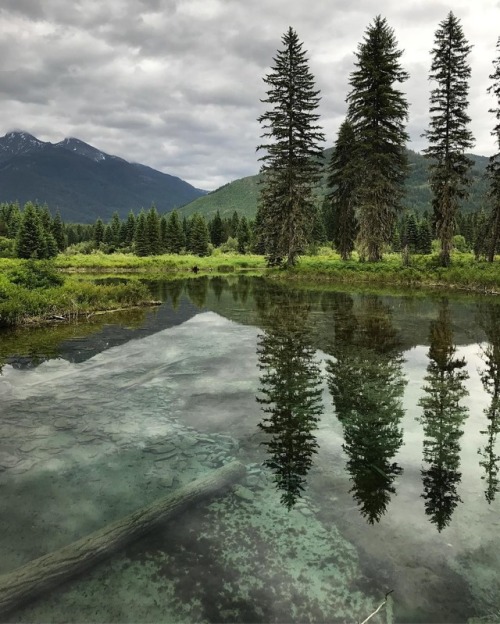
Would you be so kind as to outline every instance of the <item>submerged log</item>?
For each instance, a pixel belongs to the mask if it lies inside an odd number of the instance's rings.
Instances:
[[[36,559],[7,574],[0,576],[0,613],[11,611],[43,593],[53,588],[88,569],[141,536],[152,530],[193,504],[217,494],[240,479],[245,473],[245,467],[236,460],[180,488],[171,494],[60,549]]]

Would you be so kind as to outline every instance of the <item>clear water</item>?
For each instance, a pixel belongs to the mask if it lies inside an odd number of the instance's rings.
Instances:
[[[101,317],[88,324],[0,333],[0,356],[4,362],[0,385],[0,575],[73,541],[236,458],[247,466],[247,477],[230,492],[193,509],[79,577],[3,618],[7,622],[363,622],[391,593],[388,602],[369,622],[498,622],[500,610],[499,483],[500,301],[484,298],[377,294],[297,289],[239,276],[194,279],[151,286],[166,301],[158,310]]]

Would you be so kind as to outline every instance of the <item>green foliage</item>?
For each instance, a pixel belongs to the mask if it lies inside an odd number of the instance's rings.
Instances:
[[[204,256],[208,255],[209,251],[208,245],[209,241],[209,235],[207,225],[203,217],[195,213],[190,219],[189,228],[189,235],[187,245],[188,250],[192,253],[199,256]]]
[[[44,210],[40,211],[29,201],[24,208],[21,221],[16,238],[16,253],[17,257],[27,259],[42,259],[54,257],[58,252],[57,245],[50,231],[51,226],[50,213],[47,220],[48,211]],[[42,223],[42,218],[45,223],[49,225],[45,227]]]
[[[491,205],[491,209],[489,218],[490,232],[490,237],[488,253],[488,260],[492,263],[500,238],[500,37],[496,47],[498,54],[497,58],[493,61],[494,67],[494,72],[490,76],[492,83],[488,90],[495,98],[495,107],[489,111],[495,114],[496,124],[492,132],[496,139],[498,150],[490,159],[487,169],[488,180],[490,185],[489,194]]]
[[[447,18],[441,22],[435,34],[435,42],[430,78],[438,84],[431,92],[430,101],[430,111],[431,117],[428,130],[424,133],[429,141],[429,146],[424,153],[433,160],[430,167],[430,182],[433,195],[432,202],[437,233],[441,242],[441,264],[446,267],[449,263],[456,215],[460,199],[466,198],[468,194],[467,188],[470,184],[469,172],[473,163],[464,153],[474,144],[471,132],[466,128],[471,119],[466,112],[468,105],[468,83],[471,73],[467,60],[471,47],[466,40],[459,20],[450,12]]]
[[[165,245],[167,253],[180,253],[186,245],[186,241],[184,231],[178,212],[174,210],[171,213],[168,218],[166,233]]]
[[[146,256],[150,255],[150,251],[148,235],[148,228],[147,224],[146,215],[142,209],[138,217],[136,222],[136,226],[134,244],[135,253],[139,256]]]
[[[54,263],[50,261],[43,261],[29,260],[18,268],[10,272],[9,277],[10,281],[29,290],[40,288],[49,288],[62,285],[64,281],[63,277],[57,273]]]
[[[281,40],[285,48],[277,52],[271,72],[263,79],[269,88],[265,102],[271,108],[258,118],[263,130],[262,136],[267,142],[257,148],[266,150],[266,154],[260,158],[263,180],[260,197],[267,260],[270,266],[280,264],[285,257],[287,266],[293,266],[307,242],[313,219],[315,203],[313,195],[314,185],[319,181],[321,165],[319,161],[322,152],[318,145],[325,138],[316,122],[320,119],[316,111],[319,102],[318,93],[314,88],[314,78],[309,71],[302,45],[293,29],[289,28]]]
[[[398,62],[403,52],[397,49],[394,33],[385,20],[378,15],[366,31],[364,42],[358,46],[356,69],[350,76],[351,91],[348,95],[348,117],[356,137],[353,158],[357,172],[356,210],[359,229],[358,240],[362,250],[366,253],[370,261],[379,261],[382,257],[382,249],[390,240],[397,215],[401,210],[401,202],[404,192],[404,180],[407,173],[407,165],[405,144],[409,137],[404,128],[408,113],[408,105],[402,92],[394,87],[394,83],[402,83],[409,77]]]
[[[386,510],[391,494],[395,493],[394,481],[403,470],[393,459],[402,444],[402,430],[400,424],[404,413],[402,402],[405,383],[402,370],[403,359],[396,331],[392,324],[389,310],[376,295],[367,295],[362,300],[362,312],[357,318],[353,312],[353,301],[350,295],[341,293],[335,300],[333,307],[335,333],[333,343],[329,350],[335,359],[327,361],[328,384],[333,400],[337,416],[343,427],[345,441],[343,448],[348,457],[347,469],[351,477],[353,495],[362,513],[370,523],[378,522]]]
[[[212,243],[215,247],[219,247],[227,238],[222,219],[218,209],[215,216],[212,220],[209,225],[210,237]]]
[[[239,253],[244,254],[248,251],[250,245],[251,239],[251,231],[247,220],[244,216],[240,219],[237,235],[237,249]]]
[[[6,258],[15,257],[15,240],[1,236],[0,237],[0,257]]]
[[[156,207],[153,204],[147,214],[146,221],[146,232],[148,252],[151,255],[159,255],[161,252],[160,220]]]
[[[278,290],[266,305],[257,304],[266,331],[259,338],[257,351],[261,373],[258,402],[263,406],[264,418],[257,426],[267,434],[264,444],[270,456],[263,462],[274,472],[276,485],[281,491],[281,501],[289,510],[293,507],[304,488],[305,478],[312,465],[312,457],[317,451],[318,445],[314,432],[323,410],[320,367],[315,359],[315,352],[307,326],[308,307],[306,301],[300,301],[301,294]]]
[[[58,210],[52,222],[51,232],[55,240],[58,250],[58,251],[62,251],[66,248],[67,244],[66,236],[65,231],[65,227],[60,214]]]
[[[452,514],[460,499],[457,489],[461,479],[459,470],[460,458],[460,448],[459,441],[463,433],[463,425],[469,410],[459,403],[468,393],[463,382],[468,378],[468,374],[463,370],[466,364],[465,359],[454,358],[456,350],[453,344],[453,337],[447,300],[442,300],[438,320],[431,322],[430,335],[429,364],[427,368],[426,384],[423,389],[425,394],[418,403],[424,409],[420,421],[423,425],[425,437],[423,446],[425,467],[422,471],[425,505],[425,510],[440,531],[449,524]]]
[[[334,243],[343,260],[349,259],[354,248],[354,244],[357,234],[357,225],[355,213],[356,191],[358,184],[358,170],[354,160],[355,151],[354,147],[356,138],[353,128],[349,121],[345,120],[340,127],[335,146],[332,152],[328,168],[327,186],[329,191],[323,204],[324,220],[328,225],[329,237]]]

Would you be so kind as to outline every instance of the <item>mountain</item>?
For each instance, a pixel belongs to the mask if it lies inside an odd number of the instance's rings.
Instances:
[[[213,217],[218,209],[223,217],[230,216],[235,210],[249,218],[253,218],[256,212],[259,193],[259,186],[260,174],[236,180],[219,188],[201,197],[182,207],[179,211],[182,216],[198,212],[207,218]],[[409,209],[421,213],[425,210],[431,211],[431,201],[432,197],[428,179],[428,159],[412,150],[408,150],[409,173],[406,183],[406,197],[403,204]],[[472,182],[469,199],[462,203],[462,209],[466,212],[476,211],[484,204],[484,198],[488,188],[484,175],[489,159],[483,156],[468,155],[474,162],[472,173]],[[322,198],[326,191],[326,176],[323,176],[322,182],[318,189],[318,195]],[[333,148],[324,151],[325,163],[328,163]]]
[[[128,162],[122,158],[108,154],[76,138],[67,138],[58,143],[44,142],[25,132],[11,132],[0,138],[0,202],[18,201],[22,205],[28,201],[36,201],[47,204],[53,213],[58,209],[64,221],[82,223],[93,223],[99,216],[106,222],[116,210],[121,218],[125,218],[131,209],[136,213],[143,207],[147,210],[154,202],[160,213],[168,212],[204,195],[205,191],[197,189],[179,178],[163,173],[141,164]]]

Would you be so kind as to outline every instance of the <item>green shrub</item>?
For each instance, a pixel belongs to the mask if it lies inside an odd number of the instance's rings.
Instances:
[[[12,283],[21,286],[30,290],[41,288],[48,288],[62,285],[64,281],[63,277],[57,273],[53,263],[47,261],[27,260],[24,264],[10,273],[9,278]]]

